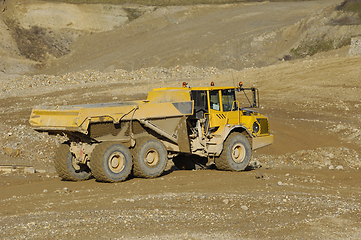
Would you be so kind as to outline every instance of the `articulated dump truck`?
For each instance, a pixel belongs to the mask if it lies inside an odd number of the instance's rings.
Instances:
[[[268,119],[262,114],[251,109],[259,106],[258,90],[254,88],[243,88],[241,83],[236,87],[217,87],[212,83],[210,87],[189,87],[187,83],[183,83],[183,87],[157,88],[150,91],[146,100],[108,103],[65,106],[41,107],[33,109],[30,118],[30,124],[36,131],[64,135],[69,139],[58,147],[54,160],[54,164],[57,172],[62,179],[74,181],[85,180],[93,176],[99,181],[110,182],[117,182],[125,180],[131,174],[137,177],[153,178],[162,174],[169,159],[173,159],[175,165],[179,168],[189,165],[189,161],[197,161],[201,159],[208,166],[215,166],[218,170],[237,171],[244,170],[250,162],[252,150],[268,145],[273,142],[273,137],[270,133]],[[243,96],[245,100],[241,102],[236,99],[236,95]]]

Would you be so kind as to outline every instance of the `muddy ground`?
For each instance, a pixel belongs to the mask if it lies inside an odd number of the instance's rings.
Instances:
[[[209,65],[207,55],[187,56],[195,60],[190,62],[180,54],[181,63],[168,61],[169,65],[144,61],[145,68],[122,67],[121,60],[116,60],[111,69],[106,69],[107,62],[95,69],[99,61],[113,59],[109,50],[98,49],[89,57],[82,51],[81,42],[76,41],[69,49],[72,55],[48,62],[48,68],[34,70],[31,64],[21,62],[33,73],[15,75],[3,72],[1,76],[0,127],[0,164],[14,166],[12,172],[0,172],[0,238],[5,239],[116,239],[361,239],[361,98],[361,56],[349,56],[349,46],[304,58],[285,61],[281,57],[291,52],[285,50],[279,55],[269,54],[278,60],[265,61],[264,55],[251,55],[253,63],[236,68],[237,63],[230,61],[229,69]],[[271,130],[275,138],[273,145],[254,151],[252,160],[258,164],[242,172],[228,172],[206,169],[193,171],[177,170],[170,160],[164,175],[154,179],[130,178],[124,182],[115,184],[101,183],[92,179],[82,182],[63,181],[57,177],[52,162],[53,153],[65,137],[40,134],[32,130],[28,123],[31,108],[40,105],[67,105],[87,102],[94,103],[145,98],[148,91],[154,87],[179,86],[185,80],[192,86],[208,85],[212,80],[218,85],[233,85],[241,80],[245,86],[259,87],[260,93],[260,111],[269,117]],[[299,9],[296,19],[285,18],[280,32],[307,23],[325,13],[331,4],[327,1],[302,2],[310,5]],[[254,3],[245,6],[255,11],[251,16],[261,16],[253,27],[263,35],[279,28],[269,28],[269,22],[263,24],[266,19],[260,12],[277,11],[279,6],[272,3]],[[202,21],[209,22],[213,12],[217,13],[214,19],[223,16],[213,5],[199,16],[208,16]],[[181,34],[184,26],[193,27],[195,22],[191,21],[179,26],[176,22],[170,23],[170,29]],[[157,28],[153,31],[144,32],[144,43],[157,36]],[[233,12],[232,20],[237,19],[236,8],[222,5],[221,9]],[[21,166],[33,166],[36,173],[24,173]],[[171,54],[159,53],[159,60],[163,55],[171,56],[182,51],[178,49]],[[102,35],[96,35],[92,44],[96,45]],[[209,42],[200,51],[207,52],[210,48]],[[72,71],[67,71],[66,63],[72,63]],[[299,38],[296,31],[292,41],[297,42]],[[285,9],[295,9],[283,2]],[[130,59],[139,60],[139,55],[135,54]],[[314,12],[305,14],[306,9],[314,9]],[[253,64],[266,61],[262,67]],[[171,19],[180,19],[180,15],[174,15]],[[260,44],[259,38],[251,45]],[[115,52],[125,47],[118,45]],[[230,38],[238,39],[228,31]],[[161,34],[167,34],[165,26]]]

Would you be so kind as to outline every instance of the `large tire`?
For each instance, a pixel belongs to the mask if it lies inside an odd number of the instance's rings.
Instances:
[[[149,137],[148,137],[138,139],[135,147],[132,151],[133,159],[134,159],[133,174],[136,177],[150,178],[154,178],[162,174],[166,166],[168,158],[167,155],[167,151],[163,144],[159,140]]]
[[[244,135],[235,132],[230,134],[224,143],[223,150],[220,156],[215,159],[215,164],[217,169],[221,170],[230,171],[241,171],[245,169],[248,165],[250,161],[251,157],[251,147],[247,139]]]
[[[129,175],[131,171],[132,167],[132,158],[128,148],[123,145],[119,143],[111,142],[102,142],[94,148],[91,159],[90,164],[93,175],[98,181],[107,182],[117,182],[124,181]]]
[[[56,171],[60,177],[64,180],[75,181],[79,181],[86,180],[90,178],[92,174],[88,166],[84,164],[78,165],[77,169],[75,168],[74,167],[73,163],[74,157],[72,153],[70,152],[70,148],[68,144],[64,143],[59,146],[54,159],[54,163]]]

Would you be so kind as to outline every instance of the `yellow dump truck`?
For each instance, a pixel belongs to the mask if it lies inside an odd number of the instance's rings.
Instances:
[[[61,178],[74,181],[85,180],[93,175],[98,181],[113,182],[124,181],[131,173],[138,177],[153,178],[162,174],[169,158],[179,159],[174,164],[181,169],[194,156],[202,157],[207,161],[206,165],[215,165],[219,170],[239,171],[244,170],[249,164],[252,150],[268,145],[273,142],[273,137],[270,133],[268,119],[260,113],[249,109],[259,107],[258,90],[254,88],[243,88],[241,83],[236,87],[217,87],[213,85],[208,87],[190,87],[184,82],[182,87],[162,88],[157,88],[150,91],[146,100],[109,103],[64,106],[42,107],[33,109],[30,118],[30,125],[37,131],[65,135],[69,140],[60,146],[55,156],[54,162],[56,170]],[[244,96],[244,101],[236,100],[236,95]]]

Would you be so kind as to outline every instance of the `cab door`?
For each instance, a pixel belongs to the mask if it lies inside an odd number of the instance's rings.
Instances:
[[[209,108],[209,128],[220,127],[218,126],[223,126],[226,124],[227,120],[227,116],[223,113],[222,108],[221,94],[221,90],[210,90],[209,92],[208,90]]]
[[[223,89],[225,90],[221,90],[221,97],[223,114],[225,115],[227,119],[225,123],[225,124],[238,125],[240,122],[241,115],[240,117],[239,103],[236,99],[235,94],[235,90],[233,89]]]

